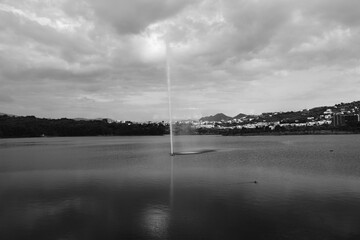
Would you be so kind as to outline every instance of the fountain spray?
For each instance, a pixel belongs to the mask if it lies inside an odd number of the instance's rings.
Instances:
[[[168,100],[168,105],[169,117],[170,137],[170,155],[174,155],[173,136],[172,116],[172,112],[171,95],[171,82],[170,63],[171,53],[170,44],[168,39],[167,36],[165,40],[166,58],[166,74],[167,80]]]

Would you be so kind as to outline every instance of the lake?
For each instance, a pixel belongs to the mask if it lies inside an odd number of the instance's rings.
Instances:
[[[175,151],[217,150],[200,154],[169,156],[169,136],[127,137],[97,137],[0,139],[0,239],[212,239],[360,239],[360,135],[316,135],[310,136],[260,136],[234,137],[212,136],[175,136]]]

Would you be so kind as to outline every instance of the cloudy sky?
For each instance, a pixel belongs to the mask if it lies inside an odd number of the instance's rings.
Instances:
[[[161,120],[167,118],[167,99],[165,39],[169,40],[174,114],[176,118],[195,118],[220,112],[233,116],[241,112],[249,114],[271,111],[299,110],[321,105],[330,105],[341,102],[360,100],[360,1],[354,0],[133,0],[0,0],[0,112],[22,115],[57,118],[62,117],[81,117],[90,118],[105,117],[128,120]]]

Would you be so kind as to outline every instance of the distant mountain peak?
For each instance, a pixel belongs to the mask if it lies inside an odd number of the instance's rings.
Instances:
[[[200,118],[200,121],[227,121],[232,119],[232,117],[228,116],[223,113],[219,113],[214,115],[213,115]]]
[[[16,115],[4,113],[0,113],[0,116],[6,116],[15,117]]]
[[[235,119],[240,119],[244,117],[248,116],[248,115],[241,113],[240,113],[234,117],[232,118]]]
[[[217,114],[204,117],[203,117],[198,120],[203,121],[226,121],[234,119],[240,119],[249,115],[241,113],[240,113],[233,117],[228,116],[223,113],[217,113]]]

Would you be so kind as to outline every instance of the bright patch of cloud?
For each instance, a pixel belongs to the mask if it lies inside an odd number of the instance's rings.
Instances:
[[[303,52],[320,51],[335,48],[345,47],[352,36],[351,31],[349,28],[344,29],[338,28],[337,28],[330,31],[323,33],[320,37],[316,36],[314,36],[310,37],[309,41],[301,44],[299,47],[290,50],[290,52]]]

